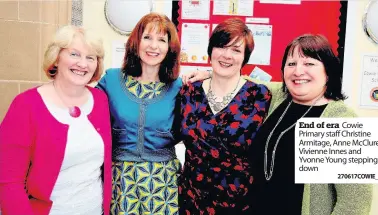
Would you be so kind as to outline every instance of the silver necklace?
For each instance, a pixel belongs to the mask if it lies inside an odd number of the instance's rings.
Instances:
[[[266,180],[269,181],[271,178],[273,174],[274,167],[274,163],[276,151],[279,141],[284,134],[296,125],[297,122],[294,123],[286,129],[280,133],[280,134],[277,139],[272,152],[271,165],[268,174],[267,167],[267,153],[269,142],[275,130],[279,124],[282,120],[292,103],[293,101],[291,100],[281,116],[277,122],[273,129],[270,133],[268,137],[265,145],[264,158],[264,172]],[[320,96],[308,109],[299,119],[304,117],[320,99],[324,97],[322,96]]]
[[[216,96],[213,92],[211,88],[212,78],[210,80],[209,89],[207,94],[206,95],[208,101],[210,106],[213,110],[217,112],[221,111],[224,107],[228,105],[231,100],[232,100],[234,96],[233,95],[237,89],[239,85],[240,79],[241,78],[240,75],[236,86],[233,91],[229,93],[224,96],[223,97],[222,101],[218,102],[216,101],[217,97]]]

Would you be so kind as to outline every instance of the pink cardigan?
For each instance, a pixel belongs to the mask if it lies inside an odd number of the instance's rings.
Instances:
[[[0,127],[0,206],[3,215],[48,215],[53,202],[49,199],[57,179],[63,161],[65,150],[68,129],[68,125],[59,123],[49,112],[36,88],[33,88],[17,96],[12,103]],[[97,130],[103,139],[104,143],[104,162],[103,181],[104,197],[103,202],[104,214],[109,214],[111,197],[111,135],[110,120],[107,96],[100,90],[88,87],[88,89],[92,92],[94,100],[94,107],[88,118]]]

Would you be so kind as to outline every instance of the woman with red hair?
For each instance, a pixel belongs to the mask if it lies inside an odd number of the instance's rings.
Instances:
[[[180,44],[175,26],[166,16],[155,13],[151,13],[141,18],[128,39],[122,68],[109,69],[99,83],[97,87],[103,90],[108,95],[110,108],[113,143],[113,188],[111,214],[176,214],[178,210],[177,189],[177,173],[180,169],[180,163],[176,156],[174,146],[176,142],[172,136],[171,131],[174,115],[175,99],[182,85],[182,80],[178,80],[179,66]]]

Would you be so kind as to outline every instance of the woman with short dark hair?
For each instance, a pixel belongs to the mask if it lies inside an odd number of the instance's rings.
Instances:
[[[297,120],[304,117],[356,117],[355,113],[342,102],[346,98],[341,91],[341,79],[342,73],[339,61],[326,38],[321,35],[312,35],[308,34],[297,37],[286,47],[281,67],[284,83],[265,83],[272,92],[272,101],[268,116],[257,135],[249,153],[253,168],[252,174],[255,179],[250,193],[252,214],[263,215],[363,215],[369,214],[372,197],[372,186],[367,184],[295,184],[295,146],[294,131]]]
[[[254,46],[252,33],[241,19],[235,18],[230,18],[217,25],[212,34],[209,41],[208,53],[210,57],[213,70],[212,78],[183,87],[180,93],[181,100],[178,104],[179,120],[174,128],[181,128],[177,136],[182,139],[186,147],[186,158],[183,172],[179,180],[179,200],[180,214],[238,214],[247,213],[250,204],[246,198],[250,184],[254,182],[251,173],[251,166],[248,160],[249,147],[254,143],[254,137],[258,131],[268,111],[271,95],[266,86],[245,80],[241,76],[241,68],[247,63]]]

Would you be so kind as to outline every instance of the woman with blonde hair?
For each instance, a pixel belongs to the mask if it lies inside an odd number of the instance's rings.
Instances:
[[[53,81],[19,94],[13,101],[0,127],[0,200],[1,210],[4,215],[11,214],[25,214],[48,215],[71,214],[92,215],[109,214],[111,189],[111,137],[107,96],[102,91],[86,86],[90,83],[99,79],[103,71],[103,63],[104,51],[101,39],[81,28],[70,26],[65,26],[58,30],[55,37],[46,50],[43,64],[43,68],[47,76]]]

